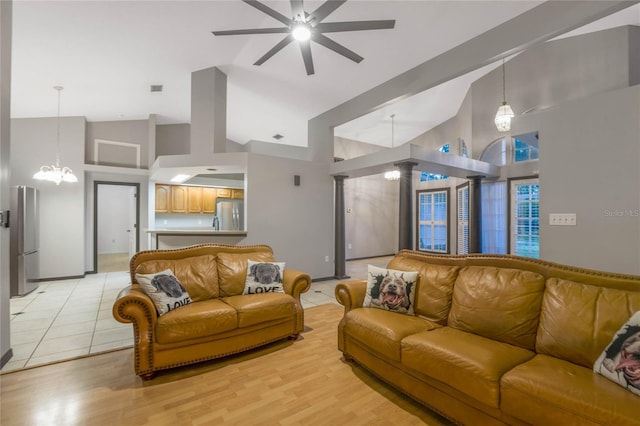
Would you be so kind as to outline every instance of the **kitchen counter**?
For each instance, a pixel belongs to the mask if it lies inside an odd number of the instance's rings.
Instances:
[[[156,249],[160,248],[160,237],[208,237],[210,238],[239,237],[243,238],[247,236],[247,231],[225,231],[215,230],[212,228],[158,228],[156,229],[146,229],[145,232],[150,236],[150,243],[149,247],[155,246]],[[171,240],[167,239],[166,243],[176,242],[179,246],[195,244],[205,242],[213,242],[209,240],[204,241],[200,238],[192,239],[194,240],[181,238],[183,239],[175,239]],[[153,240],[155,240],[155,244],[153,244]]]

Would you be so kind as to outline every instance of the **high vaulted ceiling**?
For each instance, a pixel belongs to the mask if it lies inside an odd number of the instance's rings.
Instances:
[[[190,122],[190,80],[192,71],[217,66],[228,75],[228,138],[243,144],[251,140],[274,142],[273,134],[285,135],[279,143],[306,147],[308,120],[461,43],[541,3],[537,1],[507,1],[349,0],[326,18],[323,22],[396,19],[395,29],[326,34],[365,58],[358,64],[312,42],[315,75],[307,76],[297,42],[292,43],[261,66],[251,65],[283,38],[282,34],[248,35],[213,37],[212,30],[279,27],[280,23],[241,1],[210,0],[206,1],[39,1],[13,0],[12,117],[55,116],[57,109],[56,85],[63,85],[61,112],[63,116],[86,116],[89,121],[148,119],[149,114],[156,114],[159,124]],[[455,114],[470,82],[477,77],[471,76],[447,87],[419,110],[431,122],[420,124],[423,131]],[[286,16],[291,16],[290,1],[263,1],[270,7]],[[398,143],[403,140],[402,118],[415,122],[397,111]],[[306,0],[304,9],[311,12],[324,2]],[[163,93],[150,93],[150,85],[163,84]],[[378,121],[387,120],[391,110],[378,114]]]

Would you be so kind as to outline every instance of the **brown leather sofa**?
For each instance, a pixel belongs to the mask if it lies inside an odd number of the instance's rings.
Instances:
[[[221,357],[247,350],[285,338],[296,339],[304,326],[303,308],[299,296],[310,288],[311,280],[309,274],[286,268],[282,276],[285,293],[269,293],[242,295],[245,281],[248,260],[267,262],[275,261],[272,249],[266,245],[246,246],[232,246],[207,244],[172,250],[153,250],[140,252],[133,256],[130,262],[131,285],[120,292],[113,307],[113,316],[120,322],[133,324],[135,357],[135,372],[145,380],[153,378],[156,371]],[[192,303],[169,312],[159,317],[152,301],[142,290],[135,277],[135,273],[148,274],[162,271],[170,268],[189,293]]]
[[[504,255],[443,256],[403,250],[388,263],[388,269],[419,272],[415,302],[415,317],[375,308],[363,308],[367,281],[347,281],[336,285],[336,298],[346,309],[338,328],[338,345],[346,360],[353,360],[386,382],[457,423],[473,425],[495,424],[578,425],[640,425],[640,397],[594,372],[593,364],[620,328],[640,307],[640,276],[621,275],[582,269],[536,260]]]

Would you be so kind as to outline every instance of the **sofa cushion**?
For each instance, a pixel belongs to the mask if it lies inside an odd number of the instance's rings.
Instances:
[[[248,327],[257,324],[284,319],[289,319],[296,314],[296,306],[295,301],[292,296],[282,293],[264,293],[266,294],[243,295],[227,297],[221,300],[230,306],[237,312],[239,328]]]
[[[449,327],[443,327],[431,331],[415,334],[402,339],[401,356],[403,365],[424,375],[435,379],[450,386],[491,407],[499,408],[500,396],[500,377],[515,366],[532,358],[535,354],[531,351],[515,346],[486,338]]]
[[[256,251],[247,253],[217,253],[217,268],[219,280],[220,296],[225,297],[239,295],[243,293],[245,283],[247,275],[248,261],[251,260],[261,262],[271,262],[275,261],[273,253],[266,248],[260,251],[257,247]]]
[[[501,409],[507,414],[521,419],[525,422],[532,424],[616,425],[640,425],[640,397],[627,391],[599,375],[593,373],[591,369],[559,359],[543,355],[536,355],[533,359],[514,368],[505,374],[501,381]]]
[[[400,362],[400,344],[403,338],[412,334],[436,328],[440,326],[425,319],[413,316],[398,315],[389,311],[369,308],[358,308],[348,312],[345,317],[345,334],[367,347],[390,360]]]
[[[539,274],[533,272],[514,269],[484,266],[470,266],[460,270],[454,286],[452,305],[447,325],[457,329],[474,333],[488,338],[533,350],[535,346],[535,342],[544,287],[544,278]]]
[[[156,273],[168,269],[170,269],[186,289],[193,302],[204,300],[217,297],[219,292],[216,259],[215,255],[203,255],[180,259],[166,259],[150,260],[142,263],[136,268],[136,273],[143,274],[147,274]]]
[[[594,365],[593,370],[623,387],[640,396],[640,310],[632,316],[615,335],[610,343],[597,360]]]
[[[247,272],[243,294],[256,294],[274,292],[284,293],[283,282],[283,277],[285,266],[285,262],[257,262],[250,260],[248,262]]]
[[[405,257],[401,255],[397,255],[388,263],[388,268],[404,271],[419,271],[419,277],[415,299],[415,314],[442,325],[446,325],[451,303],[454,284],[460,267],[443,265],[429,264],[422,261]]]
[[[415,291],[418,274],[417,272],[403,271],[381,268],[372,265],[368,265],[367,274],[367,284],[363,307],[369,307],[387,310],[391,312],[412,315],[414,315],[414,309]]]
[[[238,316],[235,309],[218,299],[210,299],[185,306],[177,310],[172,311],[157,319],[155,332],[157,342],[164,344],[173,343],[210,336],[216,334],[236,329],[238,326]]]
[[[184,287],[175,276],[170,269],[150,274],[136,274],[135,277],[144,293],[153,301],[159,316],[164,315],[170,311],[190,304],[192,300]]]
[[[616,333],[635,311],[640,310],[640,291],[637,292],[592,286],[555,278],[550,278],[547,283],[541,310],[540,323],[536,343],[536,352],[567,360],[590,369]]]

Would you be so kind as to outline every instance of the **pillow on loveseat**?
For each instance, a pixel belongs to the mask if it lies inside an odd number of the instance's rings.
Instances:
[[[191,299],[188,293],[184,287],[175,276],[171,270],[169,269],[157,273],[149,274],[135,274],[136,280],[140,285],[142,289],[152,300],[160,317],[172,310],[191,303]]]
[[[282,278],[285,267],[285,262],[260,262],[249,260],[247,268],[247,275],[243,294],[255,294],[273,292],[284,293]]]
[[[616,334],[611,342],[596,361],[593,368],[596,373],[600,374],[634,393],[640,395],[640,311],[634,314],[623,326]]]
[[[363,307],[369,307],[383,309],[393,312],[411,315],[415,315],[414,308],[415,291],[418,276],[418,272],[411,272],[380,268],[372,265],[368,265],[368,275],[366,292]]]

